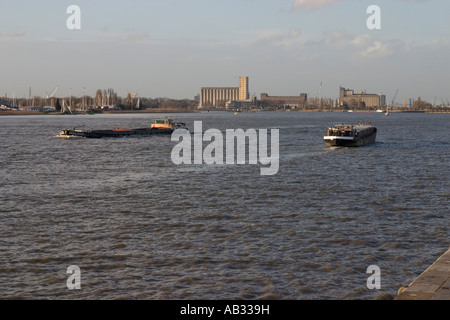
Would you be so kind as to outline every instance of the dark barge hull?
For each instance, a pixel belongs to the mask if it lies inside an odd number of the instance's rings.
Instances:
[[[325,142],[327,147],[358,147],[368,145],[375,143],[376,137],[376,133],[375,133],[370,136],[363,138],[356,138],[351,140],[339,139],[340,138],[325,140]]]
[[[162,135],[168,135],[173,133],[173,129],[146,128],[140,129],[126,129],[104,130],[76,130],[78,129],[70,130],[65,130],[60,133],[60,136],[67,137],[80,137],[96,139],[103,138],[127,137],[132,136],[139,136]]]

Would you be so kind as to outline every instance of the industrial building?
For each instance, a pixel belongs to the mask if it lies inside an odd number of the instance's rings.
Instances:
[[[244,101],[249,99],[249,78],[247,77],[240,77],[239,80],[239,101]]]
[[[257,101],[256,97],[251,98],[253,99],[239,100],[232,100],[226,103],[226,109],[230,111],[238,111],[251,110],[257,107]]]
[[[11,101],[0,99],[0,105],[2,108],[3,109],[8,109],[17,108]]]
[[[200,101],[200,107],[225,107],[226,104],[231,101],[244,101],[249,99],[249,77],[239,77],[239,87],[205,87],[201,88]]]
[[[346,89],[340,86],[340,90],[338,102],[338,106],[343,106],[347,105],[349,107],[355,107],[364,108],[362,107],[371,108],[383,108],[386,104],[386,99],[385,95],[377,94],[368,94],[364,92],[358,93],[354,93],[354,90]]]
[[[261,96],[261,103],[266,105],[269,106],[286,107],[290,107],[294,109],[302,109],[306,107],[307,101],[307,94],[303,93],[298,96],[270,96],[266,93],[262,93]]]

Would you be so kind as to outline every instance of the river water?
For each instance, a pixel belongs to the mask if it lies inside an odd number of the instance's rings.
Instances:
[[[103,129],[148,126],[158,115],[150,114],[0,117],[0,299],[193,299],[368,300],[394,297],[401,286],[407,285],[449,248],[449,163],[450,155],[449,114],[392,113],[389,117],[376,113],[292,112],[268,112],[246,113],[209,112],[173,115],[175,120],[184,122],[192,129],[194,121],[202,121],[204,129],[280,129],[280,165],[278,175],[262,176],[259,165],[174,165],[170,154],[176,143],[167,136],[107,139],[55,139],[59,131],[84,125],[86,129]],[[328,125],[372,121],[378,128],[377,144],[360,148],[329,149],[324,146],[323,137]],[[77,265],[81,271],[81,290],[69,290],[67,267]],[[369,290],[367,267],[377,265],[381,271],[381,289]]]

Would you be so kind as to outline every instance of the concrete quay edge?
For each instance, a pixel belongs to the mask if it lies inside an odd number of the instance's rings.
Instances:
[[[450,249],[441,256],[429,267],[407,287],[401,287],[395,300],[450,300]]]

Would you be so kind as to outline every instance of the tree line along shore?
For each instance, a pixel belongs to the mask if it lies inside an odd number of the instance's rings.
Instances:
[[[277,109],[270,109],[264,110],[258,109],[239,111],[220,109],[205,109],[200,109],[189,110],[185,109],[155,109],[133,110],[103,110],[92,112],[88,111],[84,112],[74,112],[70,113],[52,112],[25,111],[11,110],[0,110],[0,116],[35,116],[58,115],[64,115],[71,114],[75,115],[80,114],[145,114],[180,113],[210,112],[219,111],[244,112],[259,112],[270,111],[287,112],[291,111],[304,112],[352,112],[352,110],[339,109],[331,110],[323,110],[319,109],[305,110]],[[391,110],[388,112],[397,113],[450,113],[450,110],[400,110]],[[370,112],[375,113],[375,111],[354,111],[357,112]]]
[[[80,97],[71,96],[63,98],[55,95],[58,87],[46,97],[31,96],[31,91],[29,98],[19,98],[11,99],[6,97],[0,98],[0,115],[27,115],[84,114],[111,113],[173,113],[205,111],[231,111],[235,112],[262,111],[310,111],[343,112],[349,111],[360,112],[374,112],[378,111],[401,112],[417,112],[450,113],[450,106],[445,104],[435,105],[419,99],[409,107],[393,106],[385,106],[377,110],[367,107],[363,104],[351,101],[342,106],[337,106],[333,99],[310,99],[302,106],[290,106],[281,101],[274,101],[268,102],[255,99],[253,104],[239,108],[227,109],[224,102],[219,106],[207,106],[199,107],[199,101],[195,99],[148,98],[139,96],[139,91],[135,93],[130,93],[124,98],[120,97],[113,89],[97,90],[95,97],[84,95]]]

